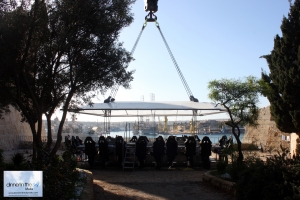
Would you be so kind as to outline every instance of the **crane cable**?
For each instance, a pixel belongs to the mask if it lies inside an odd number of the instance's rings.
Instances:
[[[175,59],[175,58],[172,53],[171,49],[170,49],[168,44],[162,32],[158,22],[156,21],[155,20],[155,24],[158,29],[163,40],[168,51],[170,56],[177,71],[184,86],[189,98],[193,95],[183,75]]]
[[[178,65],[166,40],[162,32],[158,22],[155,19],[155,24],[158,29],[163,40],[171,58],[176,69],[183,84],[190,100],[194,102],[198,102],[198,99],[194,98],[194,97],[183,75]],[[194,128],[197,120],[197,110],[193,110],[192,124],[191,124]]]
[[[130,55],[131,53],[131,57],[135,51],[135,50],[140,39],[143,32],[143,31],[147,25],[147,19],[146,19],[139,34],[135,43],[132,49]],[[112,98],[116,98],[115,97],[120,85],[118,84],[114,86],[110,94],[111,99]]]
[[[194,98],[194,97],[183,75],[169,46],[162,32],[156,17],[153,19],[157,28],[158,29],[161,36],[167,49],[173,63],[184,87],[188,95],[188,97],[191,101],[198,102],[198,99]],[[134,52],[140,39],[144,29],[145,29],[146,26],[149,19],[146,18],[145,22],[144,23],[136,41],[131,51],[131,55],[133,55]],[[114,86],[110,94],[111,101],[112,101],[116,100],[114,99],[118,90],[120,85],[118,84],[115,86]]]
[[[104,122],[104,128],[106,133],[109,134],[110,134],[110,122],[111,114],[111,110],[107,110],[106,112],[105,110],[105,116],[106,120]],[[133,55],[134,52],[140,39],[143,32],[147,24],[147,20],[145,20],[145,21],[140,32],[136,41],[132,49],[130,54]],[[113,102],[115,99],[115,97],[119,88],[120,84],[114,85],[111,91],[110,95],[107,100]],[[104,103],[106,101],[105,99]]]

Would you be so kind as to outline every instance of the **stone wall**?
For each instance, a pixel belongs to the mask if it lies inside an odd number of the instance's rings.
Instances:
[[[259,118],[258,122],[259,126],[255,128],[253,127],[246,127],[246,132],[243,139],[243,143],[253,143],[257,145],[267,152],[274,152],[277,150],[281,151],[281,149],[280,145],[284,148],[291,150],[292,153],[293,151],[294,140],[296,140],[297,136],[282,132],[277,128],[275,123],[272,119],[270,112],[270,106],[264,108],[260,109]]]
[[[13,150],[18,149],[21,140],[27,140],[32,141],[32,133],[30,127],[26,122],[22,123],[21,120],[21,116],[19,112],[12,107],[10,105],[10,108],[11,112],[3,115],[2,119],[0,119],[0,149],[7,150]],[[46,135],[45,131],[43,131],[42,135],[44,136]]]

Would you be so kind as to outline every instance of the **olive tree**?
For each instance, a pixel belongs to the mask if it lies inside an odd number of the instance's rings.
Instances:
[[[33,144],[34,150],[41,146],[42,116],[46,115],[48,123],[48,146],[51,146],[51,117],[55,110],[61,108],[63,112],[57,134],[57,140],[50,154],[54,155],[58,149],[62,140],[62,131],[64,122],[66,118],[68,109],[83,103],[92,103],[91,99],[99,92],[103,92],[117,83],[128,89],[132,77],[133,71],[127,71],[127,66],[131,59],[130,53],[124,49],[118,39],[121,30],[132,22],[131,5],[135,1],[129,0],[120,1],[104,0],[90,0],[86,1],[76,0],[57,0],[51,1],[37,0],[28,2],[18,5],[15,9],[7,10],[2,9],[0,19],[0,106],[13,105],[22,115],[24,120],[30,125],[33,137]]]
[[[209,82],[208,87],[210,91],[209,98],[217,104],[222,105],[227,111],[230,120],[224,122],[232,129],[232,133],[237,141],[238,149],[238,162],[243,161],[243,154],[241,148],[241,143],[240,136],[241,132],[239,127],[246,125],[253,126],[257,126],[258,113],[259,109],[257,106],[260,89],[259,82],[255,77],[250,76],[243,79],[228,79],[214,80]]]

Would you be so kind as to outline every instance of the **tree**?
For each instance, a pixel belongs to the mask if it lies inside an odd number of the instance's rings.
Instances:
[[[17,4],[15,0],[0,0],[0,16],[2,13],[2,11],[7,11],[11,10],[11,9],[16,7]]]
[[[62,140],[61,134],[68,109],[73,108],[83,103],[88,103],[92,105],[91,98],[116,84],[121,84],[127,89],[132,78],[133,71],[127,71],[127,66],[131,59],[130,53],[124,49],[118,39],[120,31],[131,23],[133,18],[130,12],[130,5],[135,1],[129,0],[120,1],[102,0],[91,0],[87,1],[75,0],[59,0],[47,2],[40,0],[35,0],[34,3],[28,2],[11,11],[3,11],[0,21],[0,102],[1,107],[11,104],[20,111],[26,122],[30,125],[32,131],[34,151],[41,146],[42,116],[46,116],[48,124],[48,147],[50,147],[52,139],[51,126],[51,117],[55,110],[62,106],[63,113],[57,133],[57,140],[51,152],[51,156],[55,154],[59,147]]]
[[[262,73],[262,82],[264,87],[263,94],[267,97],[270,102],[270,110],[278,129],[288,133],[294,132],[300,135],[300,106],[299,102],[300,94],[300,21],[300,0],[295,0],[293,4],[291,4],[290,11],[287,18],[283,17],[281,28],[282,36],[276,35],[274,42],[274,46],[271,54],[262,56],[267,61],[270,71],[269,75],[265,72]]]
[[[226,110],[229,116],[229,120],[224,123],[232,128],[232,132],[237,142],[238,146],[238,162],[241,162],[243,159],[243,154],[241,149],[240,132],[240,126],[248,125],[251,126],[257,126],[258,113],[258,109],[257,105],[258,101],[258,95],[260,91],[260,86],[257,79],[251,76],[245,78],[245,80],[225,79],[209,81],[208,88],[210,91],[209,98],[217,104],[223,105]]]

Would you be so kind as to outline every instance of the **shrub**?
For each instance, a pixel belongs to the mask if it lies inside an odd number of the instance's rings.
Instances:
[[[229,163],[223,160],[219,160],[216,165],[218,173],[220,174],[224,174],[225,172],[225,170],[228,164]]]
[[[13,164],[17,166],[20,166],[25,160],[24,155],[23,154],[18,152],[19,153],[15,153],[12,158]]]
[[[269,157],[266,162],[256,158],[245,159],[244,163],[246,168],[239,173],[239,178],[236,185],[238,199],[244,199],[242,200],[253,199],[261,199],[265,200],[282,199],[292,200],[293,199],[300,199],[300,157],[298,156],[293,159],[289,158],[285,153]]]
[[[43,194],[43,199],[70,199],[75,197],[75,185],[79,178],[78,172],[76,169],[77,161],[70,150],[66,150],[62,156],[55,155],[54,157],[50,159],[45,152],[43,152],[44,158],[41,159],[34,162],[32,166],[33,166],[34,170],[43,170],[43,181],[44,185]]]
[[[230,176],[231,177],[231,181],[234,181],[238,180],[239,176],[239,172],[245,168],[244,164],[243,162],[239,162],[237,161],[238,155],[238,153],[237,152],[233,152],[231,155],[231,163],[227,166],[226,171]]]
[[[64,152],[62,156],[55,155],[54,157],[50,159],[49,154],[46,149],[42,146],[39,159],[31,163],[24,162],[24,158],[23,154],[19,153],[14,154],[12,158],[12,163],[8,163],[3,165],[3,170],[39,170],[43,171],[43,199],[49,200],[56,199],[76,199],[75,186],[79,181],[84,181],[79,176],[79,172],[76,170],[77,162],[75,158],[72,153],[68,150]],[[0,192],[3,191],[3,180],[0,184]],[[0,163],[2,153],[0,149]],[[1,175],[3,176],[3,172]]]

